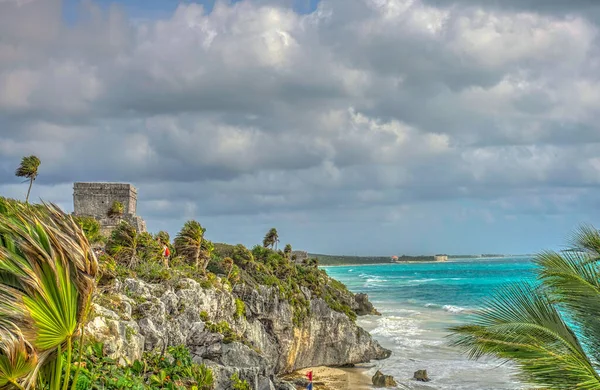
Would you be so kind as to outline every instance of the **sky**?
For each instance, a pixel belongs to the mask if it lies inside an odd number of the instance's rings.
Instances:
[[[207,230],[206,237],[217,242],[258,244],[269,227],[277,227],[282,243],[315,253],[360,255],[525,253],[564,248],[571,233],[582,224],[599,224],[600,210],[600,1],[594,0],[251,0],[228,1],[126,0],[0,0],[0,195],[24,199],[28,186],[13,174],[22,156],[36,154],[42,162],[31,196],[71,210],[74,181],[130,182],[138,188],[138,212],[146,221],[150,231],[166,230],[174,235],[187,219],[197,219]]]

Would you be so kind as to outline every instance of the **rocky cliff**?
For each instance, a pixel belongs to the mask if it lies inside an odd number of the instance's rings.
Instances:
[[[155,285],[131,277],[122,281],[117,280],[98,296],[94,305],[94,314],[86,329],[93,339],[105,343],[105,353],[125,363],[140,359],[144,351],[156,349],[161,350],[167,346],[186,345],[196,361],[212,367],[216,380],[216,389],[231,389],[230,376],[235,372],[250,383],[253,389],[294,389],[290,385],[278,380],[277,375],[307,367],[320,365],[337,366],[388,358],[391,352],[383,348],[345,314],[331,309],[323,299],[313,296],[308,288],[301,288],[309,305],[308,316],[299,324],[294,322],[293,308],[287,300],[283,300],[275,287],[238,285],[232,289],[225,284],[220,287],[204,287],[194,280],[185,278]],[[369,314],[375,311],[364,295],[355,296],[351,294],[344,298],[357,314]]]

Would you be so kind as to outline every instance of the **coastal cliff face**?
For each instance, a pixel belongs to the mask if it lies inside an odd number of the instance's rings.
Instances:
[[[163,350],[168,346],[186,345],[195,361],[211,367],[216,377],[216,389],[231,389],[230,377],[235,372],[248,381],[253,389],[290,389],[289,385],[278,381],[276,376],[306,367],[322,365],[337,366],[387,358],[391,352],[383,348],[345,314],[331,309],[323,299],[312,296],[308,289],[303,288],[302,292],[309,303],[309,315],[299,324],[294,321],[293,308],[288,301],[281,299],[276,287],[239,285],[233,288],[204,288],[196,280],[183,278],[175,282],[153,284],[131,278],[121,282],[117,280],[100,295],[94,305],[94,314],[86,329],[94,340],[104,343],[106,354],[127,364],[141,358],[144,351]],[[344,298],[358,315],[376,313],[366,296],[350,294]]]

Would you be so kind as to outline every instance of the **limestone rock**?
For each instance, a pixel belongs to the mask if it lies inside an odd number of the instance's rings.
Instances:
[[[378,370],[372,378],[372,382],[374,386],[379,388],[384,387],[386,388],[391,387],[397,387],[397,384],[392,376],[388,375],[384,375],[381,371]]]
[[[117,281],[111,293],[119,296],[122,302],[130,306],[121,305],[118,312],[99,306],[95,308],[96,317],[87,327],[98,338],[107,342],[107,351],[112,357],[126,361],[141,357],[143,351],[185,344],[197,363],[205,363],[213,369],[217,390],[230,389],[230,376],[236,372],[251,385],[252,389],[290,389],[286,384],[273,383],[274,376],[309,367],[325,365],[338,366],[388,358],[391,352],[383,348],[365,331],[343,314],[332,310],[325,301],[303,290],[306,297],[310,297],[310,313],[300,327],[294,326],[292,306],[286,301],[281,299],[277,288],[264,286],[253,287],[238,285],[231,291],[213,288],[205,289],[193,279],[181,279],[175,284],[153,284],[130,278],[121,283]],[[223,334],[208,332],[204,318],[214,324],[224,321],[244,342],[225,343]],[[374,310],[366,298],[348,293],[342,300],[362,314]],[[236,299],[242,299],[246,308],[246,317],[235,318]]]
[[[431,380],[428,378],[427,371],[425,370],[419,370],[415,372],[414,373],[413,379],[417,380],[418,381],[427,382]]]
[[[353,308],[358,315],[381,315],[374,307],[372,303],[368,299],[368,295],[363,293],[359,293],[354,296],[355,305],[353,305]]]

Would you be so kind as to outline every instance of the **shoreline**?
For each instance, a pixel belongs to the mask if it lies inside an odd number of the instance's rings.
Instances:
[[[284,378],[288,380],[296,378],[306,378],[307,371],[313,371],[313,390],[368,390],[373,389],[371,379],[368,373],[369,368],[363,367],[333,367],[319,366],[306,368],[295,372]],[[296,385],[296,389],[305,389],[305,387]]]
[[[374,263],[346,264],[325,265],[319,264],[319,268],[347,267],[354,266],[360,267],[361,266],[379,266],[386,265],[409,264],[419,264],[448,263],[452,263],[460,261],[471,260],[497,260],[534,257],[535,256],[521,255],[520,256],[502,257],[468,258],[461,258],[451,259],[443,261],[437,261],[433,260],[429,261],[413,261],[391,262]]]

